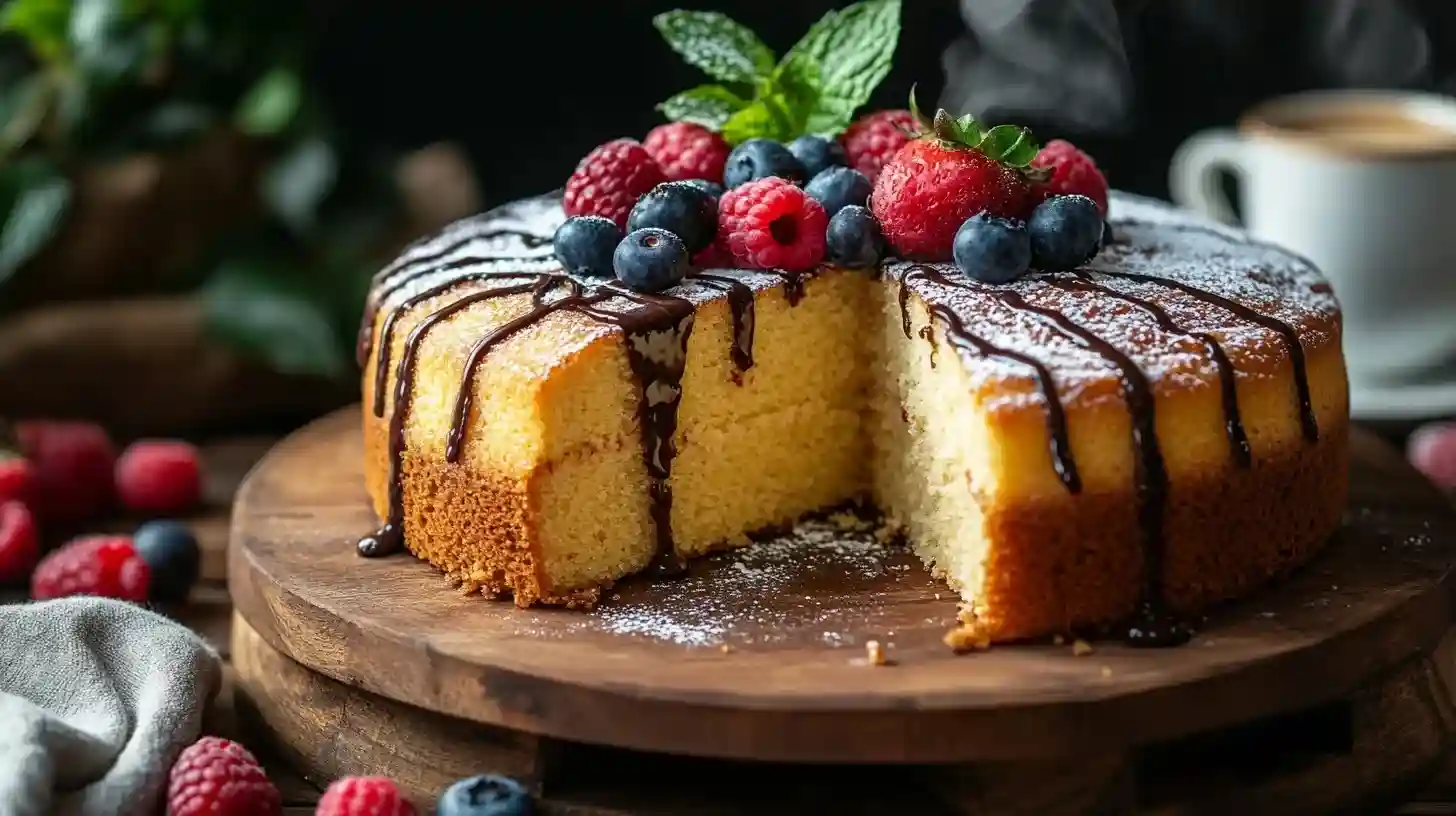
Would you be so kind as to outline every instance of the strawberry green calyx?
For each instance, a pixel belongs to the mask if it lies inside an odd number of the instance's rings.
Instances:
[[[927,119],[919,109],[912,86],[909,108],[916,119],[922,123],[923,137],[934,137],[949,147],[975,150],[1019,173],[1034,183],[1045,182],[1051,175],[1046,169],[1030,166],[1040,149],[1029,128],[1006,124],[986,127],[969,113],[958,118],[943,109],[937,109],[934,117]]]
[[[785,141],[804,135],[836,136],[852,122],[854,115],[889,72],[900,29],[901,0],[865,0],[826,14],[780,59],[748,28],[717,12],[676,10],[657,15],[653,22],[668,44],[688,62],[721,83],[702,85],[672,96],[657,107],[669,120],[691,122],[720,133],[733,146],[754,137]]]

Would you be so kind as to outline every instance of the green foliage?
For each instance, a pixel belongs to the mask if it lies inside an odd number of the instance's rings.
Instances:
[[[70,175],[88,163],[139,151],[178,151],[225,128],[250,137],[270,161],[261,174],[259,193],[265,212],[213,246],[191,278],[201,282],[209,328],[222,340],[285,371],[340,377],[349,369],[351,338],[367,286],[371,243],[384,233],[395,204],[389,157],[363,156],[362,149],[329,126],[328,117],[297,67],[302,48],[303,3],[285,0],[0,0],[0,287],[46,246],[64,224],[72,195]],[[719,117],[719,124],[744,104],[711,92],[683,94],[673,108],[681,116]],[[733,70],[727,51],[715,58],[702,46],[693,46],[703,65],[723,74]],[[685,44],[695,41],[692,20],[672,34]],[[748,53],[754,45],[743,39],[733,53]]]
[[[720,131],[731,145],[756,137],[786,140],[805,134],[834,136],[843,130],[889,72],[900,31],[901,0],[863,0],[844,9],[829,12],[780,60],[748,29],[719,13],[675,10],[656,16],[654,23],[670,46],[696,67],[728,85],[705,85],[677,95],[658,106],[671,121],[690,121]]]

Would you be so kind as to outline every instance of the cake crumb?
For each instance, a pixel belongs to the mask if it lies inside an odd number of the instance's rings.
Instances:
[[[941,593],[937,592],[933,595],[935,601],[940,601],[942,597]]]
[[[829,522],[838,530],[846,532],[861,532],[868,531],[873,523],[852,512],[842,511],[831,514],[828,518]]]
[[[720,644],[720,652],[724,654],[732,653],[733,649],[731,645],[727,643]]]
[[[1065,638],[1060,634],[1053,634],[1052,641],[1053,645],[1057,646],[1061,646],[1065,644]]]
[[[1113,672],[1110,666],[1104,665],[1100,668],[1101,676],[1105,678],[1108,678],[1112,676]]]
[[[875,640],[866,641],[866,660],[870,665],[881,666],[886,664],[886,660],[883,648],[879,642]]]
[[[1073,656],[1078,657],[1088,656],[1094,652],[1093,646],[1088,642],[1082,639],[1078,639],[1073,642],[1072,649]]]

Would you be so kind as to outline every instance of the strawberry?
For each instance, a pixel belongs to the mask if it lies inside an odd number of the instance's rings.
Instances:
[[[1037,151],[1025,129],[1007,125],[986,129],[969,116],[957,120],[943,110],[937,112],[930,132],[907,143],[887,162],[876,181],[869,206],[880,223],[885,237],[898,255],[917,260],[950,261],[956,232],[969,217],[981,214],[1016,220],[1026,220],[1036,203],[1032,181],[1039,173],[1024,170]]]

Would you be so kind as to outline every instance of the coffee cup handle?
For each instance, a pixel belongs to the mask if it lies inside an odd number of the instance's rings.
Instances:
[[[1197,133],[1186,140],[1177,148],[1170,164],[1169,187],[1173,201],[1183,207],[1196,211],[1221,222],[1233,224],[1239,219],[1220,182],[1221,176],[1227,173],[1239,176],[1244,174],[1245,168],[1241,160],[1245,143],[1236,132],[1230,129],[1212,129]]]

